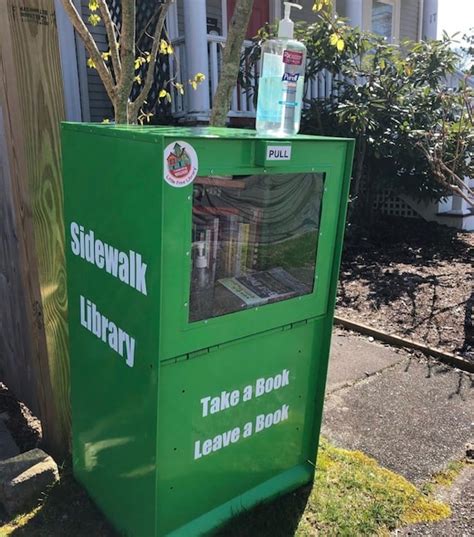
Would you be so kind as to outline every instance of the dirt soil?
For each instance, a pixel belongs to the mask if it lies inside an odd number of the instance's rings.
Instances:
[[[381,217],[370,233],[356,239],[350,232],[346,236],[341,271],[336,313],[355,322],[361,322],[377,329],[408,338],[455,353],[474,361],[474,334],[473,325],[474,291],[474,233],[461,232],[436,224],[417,219]]]
[[[0,417],[5,423],[21,453],[38,447],[41,441],[42,434],[40,421],[31,412],[26,405],[16,399],[4,383],[0,382]]]

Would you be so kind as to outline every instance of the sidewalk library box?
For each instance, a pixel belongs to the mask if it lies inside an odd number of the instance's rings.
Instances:
[[[241,510],[313,480],[325,386],[332,322],[353,152],[353,140],[298,135],[288,139],[265,139],[246,129],[136,127],[64,123],[62,129],[72,395],[74,473],[113,524],[124,535],[146,537],[170,535],[183,537],[205,534]]]

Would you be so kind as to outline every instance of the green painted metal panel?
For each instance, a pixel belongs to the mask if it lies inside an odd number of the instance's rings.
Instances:
[[[125,127],[79,124],[63,124],[63,149],[73,425],[73,457],[75,474],[120,532],[132,536],[201,535],[230,517],[239,506],[249,506],[311,480],[321,419],[337,277],[342,241],[353,145],[351,140],[302,136],[277,141],[284,146],[291,142],[291,157],[273,169],[257,153],[275,142],[241,129]],[[286,299],[191,322],[189,297],[196,263],[195,243],[193,212],[197,194],[225,190],[229,182],[213,182],[212,178],[233,176],[234,187],[251,179],[276,188],[278,173],[308,181],[324,179],[318,222],[311,225],[318,247],[305,264],[315,268],[315,289],[280,296]],[[249,232],[251,225],[240,218],[239,233]],[[194,167],[197,178],[187,185],[184,180]],[[236,248],[230,239],[228,249]]]

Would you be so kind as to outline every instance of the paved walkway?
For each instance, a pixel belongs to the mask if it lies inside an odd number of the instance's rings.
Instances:
[[[474,440],[474,376],[423,358],[418,358],[404,351],[381,345],[366,338],[336,329],[333,337],[323,429],[323,434],[338,446],[360,450],[378,460],[380,464],[404,476],[416,484],[423,483],[453,460],[460,460],[464,456],[466,442]],[[474,528],[474,508],[464,509],[461,503],[467,497],[471,497],[474,484],[474,472],[468,469],[459,477],[459,494],[450,498],[455,513],[452,522],[456,525],[446,534],[447,526],[440,526],[440,531],[447,535],[464,535],[466,518],[470,516]],[[439,535],[431,528],[421,535]],[[456,501],[459,507],[460,521],[456,523]]]

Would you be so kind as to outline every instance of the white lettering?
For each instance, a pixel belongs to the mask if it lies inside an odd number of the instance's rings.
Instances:
[[[253,394],[253,387],[250,385],[249,385],[245,387],[243,391],[243,400],[244,402],[247,401],[251,399]]]
[[[244,425],[243,437],[246,438],[252,435],[253,430],[253,426],[252,422],[249,422]]]
[[[73,222],[72,222],[70,226],[71,238],[71,249],[74,255],[79,255],[80,253],[80,245],[78,236],[77,236],[79,232],[79,227],[77,223]]]
[[[269,428],[275,425],[288,419],[289,413],[289,404],[284,404],[281,408],[271,413],[267,414],[261,414],[256,417],[255,424],[255,431],[256,433]]]
[[[204,456],[206,456],[221,449],[225,448],[235,443],[240,439],[241,431],[239,427],[236,427],[215,436],[215,437],[206,439],[202,443],[199,440],[194,443],[194,459],[196,460]]]
[[[258,397],[264,394],[267,394],[273,391],[289,385],[289,369],[285,369],[280,373],[272,377],[264,378],[260,378],[256,380],[255,389],[255,396]]]
[[[118,276],[121,281],[127,284],[129,284],[129,262],[128,255],[123,252],[119,252],[119,259],[118,257],[119,263]]]
[[[210,396],[208,396],[206,397],[201,399],[200,401],[202,405],[202,416],[205,417],[208,415],[209,410],[209,406]]]
[[[102,241],[98,240],[96,240],[95,245],[95,263],[97,267],[101,269],[104,268],[105,261],[104,256],[104,245]]]
[[[135,287],[137,290],[147,296],[147,291],[145,275],[146,274],[147,266],[146,264],[142,262],[142,258],[140,254],[136,253],[136,269],[135,274],[136,280]]]
[[[86,232],[82,226],[75,222],[70,223],[71,240],[70,245],[73,254],[79,256],[100,269],[105,269],[106,272],[145,295],[147,295],[147,284],[146,280],[147,264],[143,262],[142,255],[130,249],[128,252],[121,251],[97,238],[96,238],[94,230],[91,229]]]
[[[112,247],[105,243],[104,242],[105,258],[105,267],[107,272],[117,278],[118,264],[118,257],[119,251],[115,248]]]
[[[94,263],[95,259],[94,258],[95,254],[94,239],[94,233],[91,229],[87,235],[85,235],[85,258],[88,262],[93,263]]]
[[[126,332],[120,328],[99,311],[96,304],[80,295],[80,321],[81,325],[105,343],[114,351],[124,358],[126,365],[130,367],[134,367],[134,360],[136,343],[135,339]]]

